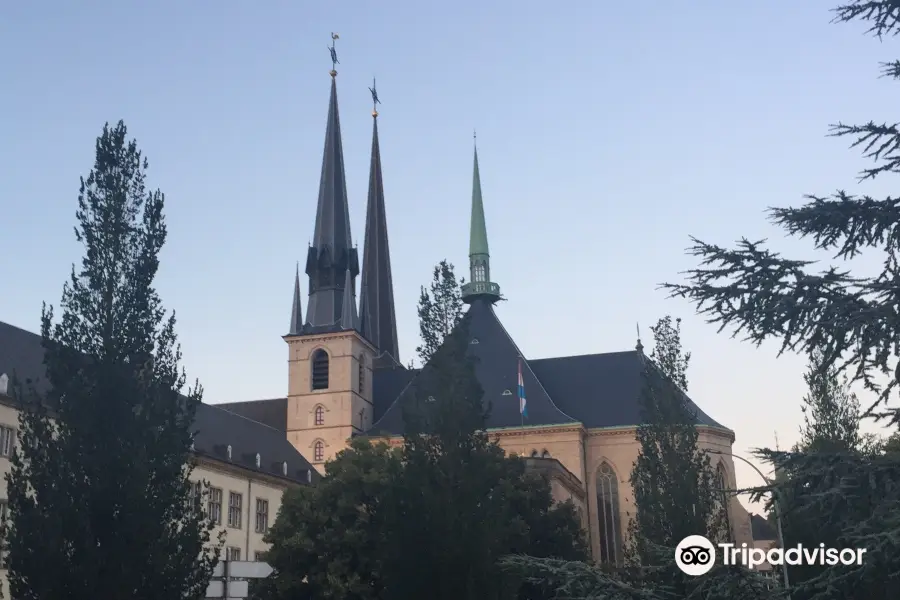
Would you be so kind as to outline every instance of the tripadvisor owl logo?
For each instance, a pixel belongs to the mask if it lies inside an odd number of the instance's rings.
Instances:
[[[715,563],[715,546],[705,536],[693,535],[685,538],[678,544],[675,550],[675,561],[680,570],[686,574],[692,576],[704,575],[712,569]]]
[[[717,545],[721,552],[721,558],[723,566],[740,565],[753,569],[767,563],[772,566],[793,565],[818,565],[822,566],[851,565],[862,565],[866,549],[842,548],[828,548],[822,543],[817,547],[808,547],[801,545],[785,548],[771,548],[767,549],[752,547],[742,542],[739,547],[734,543],[721,543]],[[675,549],[675,562],[680,570],[689,576],[698,576],[706,574],[716,565],[716,546],[704,536],[692,535],[683,539]]]

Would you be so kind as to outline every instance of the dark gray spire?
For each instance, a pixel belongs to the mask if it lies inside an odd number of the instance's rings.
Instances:
[[[350,286],[355,286],[355,277],[360,273],[357,251],[352,245],[336,85],[336,72],[332,70],[332,79],[320,183],[313,241],[308,251],[305,271],[309,278],[309,298],[305,328],[337,327],[344,313],[342,307],[346,282],[345,273],[350,270]],[[351,295],[355,297],[355,291],[351,289]]]
[[[373,109],[373,132],[361,283],[360,310],[360,332],[379,350],[374,366],[392,366],[399,365],[398,341],[386,215],[377,121],[378,113]],[[373,83],[373,101],[378,102]]]
[[[349,268],[345,272],[345,280],[343,289],[342,310],[340,325],[341,329],[348,330],[357,329],[358,325],[358,319],[356,305],[356,301],[351,271]]]
[[[303,324],[301,302],[299,270],[299,263],[296,270],[294,292],[289,335],[299,335]]]

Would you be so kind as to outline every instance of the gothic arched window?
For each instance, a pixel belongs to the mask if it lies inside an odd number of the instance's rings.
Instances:
[[[728,508],[728,478],[724,467],[721,463],[717,466],[716,473],[716,486],[718,493],[718,503],[724,514],[724,517],[727,535],[730,539],[730,518]]]
[[[324,406],[319,405],[315,407],[314,414],[314,423],[316,426],[320,426],[324,425]]]
[[[358,361],[358,392],[360,395],[364,395],[365,385],[365,378],[366,370],[365,355],[360,353]]]
[[[320,440],[315,442],[314,447],[314,462],[322,462],[324,459],[324,442]]]
[[[324,390],[329,388],[329,357],[325,350],[320,348],[315,351],[312,356],[311,376],[312,382],[312,390]]]
[[[611,466],[607,462],[603,462],[598,468],[597,475],[596,491],[597,495],[600,559],[601,563],[617,564],[621,562],[622,537],[619,504],[618,480]]]
[[[539,457],[539,452],[535,449],[534,449],[531,454],[531,458],[535,458]]]

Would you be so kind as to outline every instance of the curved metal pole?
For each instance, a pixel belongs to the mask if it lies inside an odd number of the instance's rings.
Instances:
[[[782,516],[777,490],[773,485],[773,481],[763,474],[759,468],[747,459],[741,456],[726,452],[715,450],[706,450],[707,453],[722,455],[737,459],[750,466],[765,481],[767,485],[772,486],[773,507],[776,523],[779,548],[785,550],[781,514]],[[788,572],[786,561],[782,560],[782,570],[785,589],[788,600],[791,600]]]

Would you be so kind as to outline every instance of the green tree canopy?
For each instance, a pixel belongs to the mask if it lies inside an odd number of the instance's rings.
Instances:
[[[50,391],[39,395],[33,382],[18,382],[16,394],[26,404],[20,416],[21,444],[15,451],[7,483],[11,519],[4,532],[11,597],[21,600],[96,600],[100,598],[193,599],[203,598],[219,548],[209,544],[212,525],[199,509],[190,481],[193,416],[201,394],[198,386],[185,400],[179,393],[185,383],[176,342],[174,314],[167,318],[153,284],[159,265],[158,256],[166,238],[163,193],[146,188],[147,163],[121,121],[114,127],[105,126],[96,143],[95,165],[86,179],[82,179],[78,200],[76,236],[85,248],[83,260],[62,290],[62,318],[55,322],[50,307],[43,310],[42,333]]]

